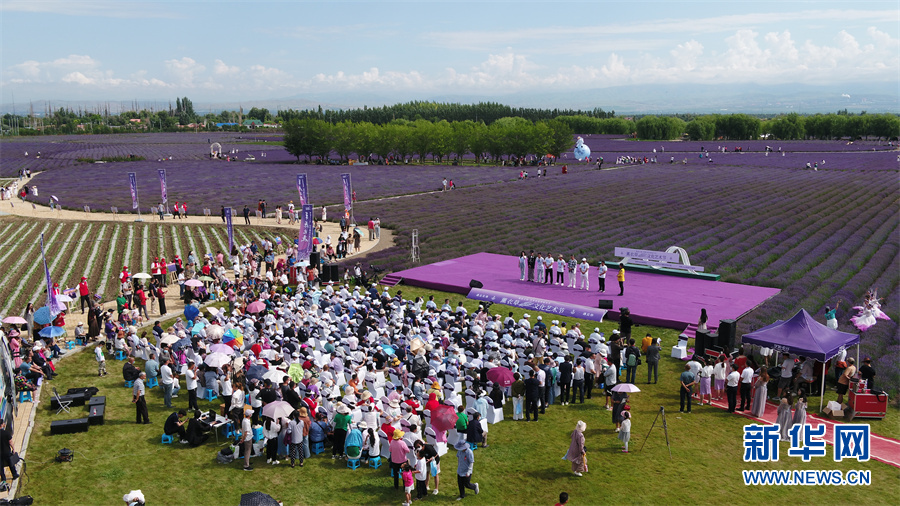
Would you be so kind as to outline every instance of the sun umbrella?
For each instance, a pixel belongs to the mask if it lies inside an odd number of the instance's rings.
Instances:
[[[184,282],[185,286],[194,287],[199,287],[203,286],[203,282],[197,279],[191,279]]]
[[[27,322],[24,318],[17,316],[8,316],[2,320],[2,323],[11,324],[26,324]]]
[[[281,370],[277,369],[270,369],[263,375],[263,379],[268,379],[275,383],[282,383],[284,379],[288,374]]]
[[[192,320],[199,315],[199,309],[192,305],[185,306],[183,314],[188,320]]]
[[[191,340],[188,338],[182,338],[174,343],[172,346],[173,350],[178,350],[186,347],[190,347],[191,345]]]
[[[393,346],[385,344],[381,346],[383,350],[384,350],[387,355],[395,355],[396,352]]]
[[[257,491],[241,495],[240,506],[279,506],[278,502],[268,494]]]
[[[268,416],[276,420],[282,418],[287,418],[295,410],[287,401],[274,401],[263,406],[262,413],[263,416]]]
[[[52,317],[50,309],[48,306],[44,306],[35,311],[33,315],[33,322],[41,325],[50,323],[52,321]]]
[[[223,344],[213,344],[210,348],[211,353],[217,353],[226,355],[231,356],[235,354],[234,349],[230,346]]]
[[[259,301],[255,301],[250,303],[247,307],[247,311],[250,313],[257,313],[262,311],[266,309],[265,303]]]
[[[424,348],[425,344],[421,339],[417,337],[410,341],[410,351],[412,355],[416,355],[419,350]]]
[[[512,385],[514,381],[514,377],[512,372],[510,369],[503,367],[495,367],[487,370],[487,376],[488,380],[500,385],[502,387],[507,387]]]
[[[219,314],[220,310],[224,310],[224,308],[220,308],[211,306],[207,307],[207,311],[213,316],[217,316]]]
[[[198,333],[205,328],[205,324],[201,322],[198,322],[192,327],[191,332],[192,334],[196,334]]]
[[[267,371],[266,367],[261,365],[254,365],[249,368],[246,373],[246,377],[250,379],[262,380],[264,375]]]
[[[302,380],[304,375],[304,371],[301,364],[297,363],[292,363],[288,370],[288,374],[291,378],[293,380],[298,383]]]
[[[57,301],[65,303],[66,302],[71,302],[75,299],[67,295],[63,294],[60,294],[56,296]]]
[[[206,334],[208,339],[213,340],[222,338],[224,333],[224,329],[220,325],[212,324],[206,327]]]
[[[204,361],[208,366],[217,368],[223,365],[231,362],[231,357],[225,354],[221,353],[210,353]]]
[[[636,392],[640,392],[640,389],[633,384],[629,383],[620,383],[612,388],[612,391],[632,393]]]
[[[449,430],[455,427],[458,418],[455,410],[453,406],[443,405],[443,404],[433,410],[431,416],[431,426],[437,431],[444,431]]]
[[[170,334],[165,334],[160,341],[160,344],[172,345],[173,344],[179,340],[180,339],[176,336],[178,335]]]
[[[140,272],[133,275],[132,274],[132,278],[137,279],[151,279],[152,276],[150,274],[142,272]]]
[[[211,282],[211,281],[215,281],[212,277],[208,276],[201,276],[199,279],[202,281]]]
[[[48,337],[53,338],[61,336],[65,333],[65,329],[61,327],[51,326],[40,330],[39,334],[43,337]]]
[[[316,237],[314,237],[313,240],[313,244],[316,245],[321,244],[322,242],[320,238]]]

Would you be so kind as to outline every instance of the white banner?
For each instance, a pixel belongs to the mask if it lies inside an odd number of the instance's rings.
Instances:
[[[676,263],[680,261],[680,256],[676,253],[670,253],[659,251],[624,248],[616,247],[614,252],[615,256],[626,258],[649,260],[661,262],[669,262]]]

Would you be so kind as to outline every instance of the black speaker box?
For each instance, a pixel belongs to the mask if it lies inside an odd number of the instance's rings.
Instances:
[[[90,425],[104,425],[105,404],[102,405],[93,405],[89,406],[89,413],[88,420]]]
[[[473,279],[472,279],[469,284],[470,288],[483,288],[483,283],[477,280]]]
[[[613,308],[613,302],[612,300],[600,299],[598,302],[598,308],[602,309],[606,309],[609,310]]]
[[[311,252],[310,255],[309,259],[310,265],[315,267],[318,268],[320,263],[320,253],[318,252]]]
[[[709,342],[709,334],[708,330],[697,330],[695,336],[695,350],[694,354],[700,356],[706,355],[705,354],[706,347]]]
[[[330,270],[330,277],[332,282],[338,282],[341,280],[340,275],[340,269],[339,265],[333,264],[327,266],[327,269]]]
[[[714,348],[722,348],[718,346],[719,334],[714,332],[710,332],[707,338],[705,349],[710,350]]]
[[[106,404],[106,396],[94,396],[87,402],[87,406],[104,405]]]
[[[729,352],[734,349],[736,341],[736,320],[730,319],[725,319],[719,321],[718,334],[719,334],[718,345],[727,352]]]
[[[60,420],[51,422],[51,434],[67,434],[71,433],[84,432],[88,431],[89,425],[88,418],[78,418],[80,419]]]

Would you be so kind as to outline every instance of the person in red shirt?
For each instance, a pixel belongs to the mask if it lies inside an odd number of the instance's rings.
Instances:
[[[159,280],[161,276],[161,271],[160,269],[159,258],[154,256],[154,260],[151,264],[151,274],[155,280]]]
[[[161,281],[162,281],[161,285],[165,287],[168,283],[168,268],[166,260],[163,256],[160,259],[159,265],[161,273]]]
[[[368,222],[367,227],[369,235],[369,241],[374,240],[375,234],[375,232],[374,219],[370,218]]]
[[[185,202],[182,202],[181,211],[181,215],[183,218],[187,218],[187,207]]]
[[[561,492],[559,496],[559,502],[554,506],[565,506],[568,502],[568,498],[569,500],[568,494],[565,492]]]
[[[134,294],[137,299],[137,307],[139,315],[142,313],[145,319],[149,320],[149,316],[146,308],[147,296],[145,293],[142,285],[138,284],[136,290]]]
[[[81,311],[83,315],[84,313],[85,306],[86,304],[89,310],[92,307],[89,295],[90,295],[90,290],[86,281],[86,277],[82,276],[81,281],[78,286],[78,290],[80,298]]]
[[[178,202],[176,201],[173,207],[173,214],[174,216],[179,218],[180,219],[181,217],[179,213],[179,209]]]
[[[122,271],[119,278],[121,283],[123,284],[127,282],[130,277],[127,266],[123,266]]]

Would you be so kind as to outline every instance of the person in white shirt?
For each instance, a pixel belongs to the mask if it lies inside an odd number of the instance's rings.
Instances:
[[[608,269],[604,261],[601,261],[598,268],[598,279],[599,287],[598,292],[605,292],[605,280]]]
[[[723,397],[725,386],[725,381],[728,374],[727,363],[724,355],[720,355],[718,361],[713,369],[713,376],[714,380],[713,389],[713,399],[717,400]]]
[[[99,342],[95,348],[95,357],[98,364],[98,376],[105,376],[108,374],[106,370],[106,364],[105,357],[103,351],[103,344]]]
[[[753,368],[747,366],[740,372],[741,383],[740,387],[741,399],[741,404],[737,411],[749,410],[752,403],[752,397],[751,393],[752,387],[752,381],[754,373]]]
[[[165,362],[160,369],[160,382],[164,392],[164,403],[166,408],[172,408],[171,400],[174,396],[174,382],[172,370],[169,362]]]
[[[253,433],[251,419],[253,410],[246,410],[244,413],[244,417],[241,424],[242,438],[242,443],[244,451],[244,465],[243,469],[246,471],[252,471],[253,469],[250,464],[250,458],[252,453]]]
[[[734,413],[736,409],[737,401],[737,393],[741,375],[736,369],[733,369],[726,379],[726,391],[728,402],[728,408],[727,412]]]
[[[188,400],[189,402],[188,409],[199,410],[199,407],[197,403],[198,376],[197,367],[193,361],[189,361],[187,370],[185,371],[186,385],[188,392]]]
[[[578,267],[579,277],[581,281],[580,289],[589,290],[589,280],[588,276],[589,268],[590,267],[585,257],[582,260]]]
[[[782,353],[781,374],[778,384],[778,397],[783,398],[790,388],[793,372],[794,362],[789,353]]]

